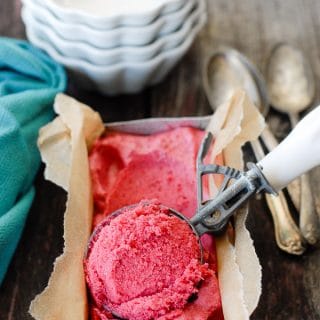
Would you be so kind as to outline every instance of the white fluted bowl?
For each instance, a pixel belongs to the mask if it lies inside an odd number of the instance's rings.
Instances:
[[[124,26],[144,26],[150,24],[158,17],[180,9],[188,0],[117,0],[119,1],[111,0],[34,0],[35,3],[46,8],[56,16],[60,21],[67,21],[71,23],[84,24],[93,28],[106,30]]]
[[[108,49],[123,46],[143,46],[149,44],[159,37],[169,34],[179,29],[185,20],[190,14],[196,4],[196,0],[187,0],[185,4],[179,9],[171,13],[160,16],[149,24],[144,26],[130,27],[126,26],[112,29],[96,29],[81,23],[73,23],[69,21],[61,20],[45,7],[36,3],[36,0],[21,0],[24,6],[34,21],[30,21],[29,24],[41,23],[52,30],[63,40],[78,41],[97,48]]]
[[[47,52],[51,57],[63,65],[75,76],[74,78],[79,81],[79,84],[89,89],[98,89],[102,94],[113,95],[123,93],[135,93],[150,85],[158,83],[162,80],[189,49],[194,39],[206,21],[206,14],[204,9],[199,18],[192,27],[190,31],[181,43],[177,46],[171,49],[162,52],[151,59],[141,62],[124,62],[106,66],[99,65],[75,58],[65,57],[53,44],[38,36],[32,29],[27,26],[26,30],[27,36],[31,43]],[[204,0],[199,0],[204,5]]]
[[[145,46],[133,47],[129,46],[125,47],[118,47],[110,49],[105,49],[97,48],[84,42],[66,40],[58,36],[55,31],[47,25],[40,22],[33,15],[28,6],[24,7],[22,11],[22,17],[27,29],[40,39],[44,40],[54,47],[58,49],[61,55],[69,58],[73,58],[77,59],[98,65],[106,66],[118,63],[126,62],[130,63],[135,62],[141,62],[149,60],[165,51],[175,48],[182,43],[199,19],[200,15],[204,12],[204,5],[203,0],[201,0],[190,13],[185,20],[180,29],[174,32],[158,38],[150,44]]]

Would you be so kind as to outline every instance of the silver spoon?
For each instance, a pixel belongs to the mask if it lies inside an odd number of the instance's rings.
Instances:
[[[293,129],[299,120],[299,113],[307,108],[313,102],[315,94],[315,83],[311,68],[301,52],[296,48],[290,45],[283,43],[279,43],[273,50],[269,59],[267,74],[267,83],[271,104],[275,109],[288,114]],[[300,177],[301,192],[300,201],[300,215],[299,224],[302,234],[309,243],[313,245],[317,243],[320,239],[320,228],[319,219],[316,212],[308,175],[306,174]]]
[[[203,83],[210,104],[213,110],[217,109],[220,104],[228,100],[231,96],[235,89],[240,88],[244,89],[263,115],[267,114],[269,106],[264,82],[262,77],[254,67],[244,56],[234,49],[225,48],[218,51],[209,57],[203,71]],[[292,218],[289,211],[284,194],[281,191],[277,197],[266,193],[266,199],[274,221],[275,235],[279,248],[289,253],[299,255],[305,251],[304,240],[298,228]],[[261,160],[265,154],[258,140],[251,143],[253,149],[257,160]]]

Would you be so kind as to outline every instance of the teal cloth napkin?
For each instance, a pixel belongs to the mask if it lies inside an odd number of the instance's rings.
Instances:
[[[52,107],[54,98],[57,93],[66,90],[66,75],[63,68],[41,51],[25,41],[6,38],[0,38],[0,286],[6,272],[11,259],[21,236],[25,221],[34,196],[34,188],[32,184],[40,164],[40,157],[36,142],[40,127],[50,121],[54,116]]]

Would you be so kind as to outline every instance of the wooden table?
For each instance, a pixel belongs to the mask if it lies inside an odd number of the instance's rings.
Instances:
[[[209,114],[211,110],[205,96],[201,81],[201,68],[204,57],[219,45],[228,45],[236,48],[248,56],[263,72],[268,55],[274,44],[280,41],[287,41],[301,48],[310,60],[314,70],[318,88],[320,77],[320,2],[316,0],[293,0],[289,1],[275,0],[244,0],[240,1],[220,0],[208,0],[209,4],[208,10],[209,16],[208,23],[192,47],[183,59],[163,82],[136,95],[112,97],[107,97],[94,93],[79,91],[71,81],[67,93],[97,109],[106,121],[126,120],[146,117],[203,115]],[[303,256],[295,257],[282,252],[277,248],[273,235],[273,225],[264,199],[253,199],[250,204],[250,212],[248,224],[263,270],[263,292],[258,306],[251,319],[282,319],[320,319],[320,249],[309,248]],[[27,313],[29,304],[33,297],[44,288],[51,272],[54,259],[63,250],[62,225],[65,200],[65,194],[61,189],[43,179],[41,169],[35,182],[37,193],[23,235],[4,282],[0,290],[0,319],[32,319]],[[0,0],[0,35],[21,38],[25,38],[24,28],[20,18],[20,0]],[[272,111],[268,119],[278,137],[282,138],[287,132],[289,128],[287,119],[276,112]],[[318,212],[320,215],[320,169],[312,171],[312,183]]]

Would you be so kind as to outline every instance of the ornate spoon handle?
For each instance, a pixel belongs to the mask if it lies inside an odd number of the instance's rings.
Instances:
[[[283,250],[291,254],[300,255],[305,251],[305,245],[304,240],[289,211],[285,196],[281,190],[277,196],[266,194],[266,199],[267,203],[272,215],[274,223],[276,241],[279,247]]]
[[[275,237],[278,247],[282,250],[291,254],[299,255],[303,253],[305,249],[303,238],[289,211],[285,196],[281,190],[277,196],[265,194],[268,207],[272,215],[274,226]],[[250,142],[256,158],[258,162],[259,161],[264,158],[265,154],[258,140]]]

